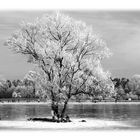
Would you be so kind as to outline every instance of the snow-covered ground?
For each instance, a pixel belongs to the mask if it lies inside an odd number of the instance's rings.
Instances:
[[[41,122],[25,121],[0,121],[0,129],[8,129],[12,130],[17,129],[15,130],[26,129],[24,130],[28,129],[35,130],[35,129],[54,130],[92,130],[105,129],[103,130],[110,129],[128,129],[133,127],[119,122],[112,121],[100,120],[86,119],[85,118],[86,122],[81,122],[82,119],[72,119],[72,122],[68,123],[61,123],[45,122]]]

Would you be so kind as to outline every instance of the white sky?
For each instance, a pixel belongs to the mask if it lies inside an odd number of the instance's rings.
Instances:
[[[140,56],[140,11],[116,11],[118,12],[112,11],[62,11],[68,15],[69,15],[78,20],[85,21],[88,25],[92,25],[92,26],[96,33],[101,34],[102,38],[106,40],[108,46],[111,50],[113,52],[113,56],[108,59],[104,60],[103,64],[105,69],[111,72],[113,77],[117,76],[118,77],[130,77],[135,74],[140,74],[140,62],[139,64]],[[23,21],[33,21],[37,17],[39,17],[44,14],[49,12],[47,11],[0,11],[0,74],[9,79],[22,78],[27,72],[33,68],[32,64],[27,64],[25,57],[13,53],[13,52],[3,45],[5,40],[17,29],[19,28],[19,24]]]

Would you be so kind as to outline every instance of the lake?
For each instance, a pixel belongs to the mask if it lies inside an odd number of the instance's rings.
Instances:
[[[71,104],[68,106],[68,110],[67,114],[69,114],[70,118],[78,118],[85,119],[85,118],[101,120],[107,121],[111,121],[120,122],[124,124],[129,124],[127,125],[134,127],[132,128],[139,129],[140,127],[140,104],[121,104],[115,103],[117,104]],[[50,111],[51,113],[50,106],[47,104],[0,104],[0,115],[1,121],[16,121],[24,121],[31,117],[49,117],[51,116]]]

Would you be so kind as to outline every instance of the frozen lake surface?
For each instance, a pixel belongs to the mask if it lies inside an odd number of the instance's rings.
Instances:
[[[96,130],[101,129],[105,130],[120,129],[127,130],[136,129],[140,129],[140,104],[110,104],[104,103],[106,104],[70,104],[68,107],[68,112],[67,112],[71,118],[73,122],[71,123],[55,123],[39,122],[35,122],[27,121],[28,118],[33,117],[50,117],[50,105],[46,104],[0,104],[0,129],[31,129],[45,129],[50,130],[54,129],[61,130]],[[85,122],[79,122],[83,119],[87,121]]]

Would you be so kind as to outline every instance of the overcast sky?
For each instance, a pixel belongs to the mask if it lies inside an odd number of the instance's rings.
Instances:
[[[71,16],[75,19],[85,21],[88,25],[92,25],[95,32],[102,36],[102,37],[106,42],[108,46],[111,50],[113,52],[113,56],[103,61],[104,70],[108,70],[112,73],[112,77],[130,77],[136,74],[140,74],[140,11],[116,11],[118,12],[112,11],[70,11],[66,12],[66,11],[62,13],[64,13]],[[32,65],[27,63],[25,57],[13,53],[13,52],[3,45],[5,40],[17,29],[22,21],[32,22],[36,17],[40,17],[44,14],[49,12],[46,11],[0,11],[0,74],[7,78],[14,79],[18,78],[22,79],[29,70],[33,69]]]

